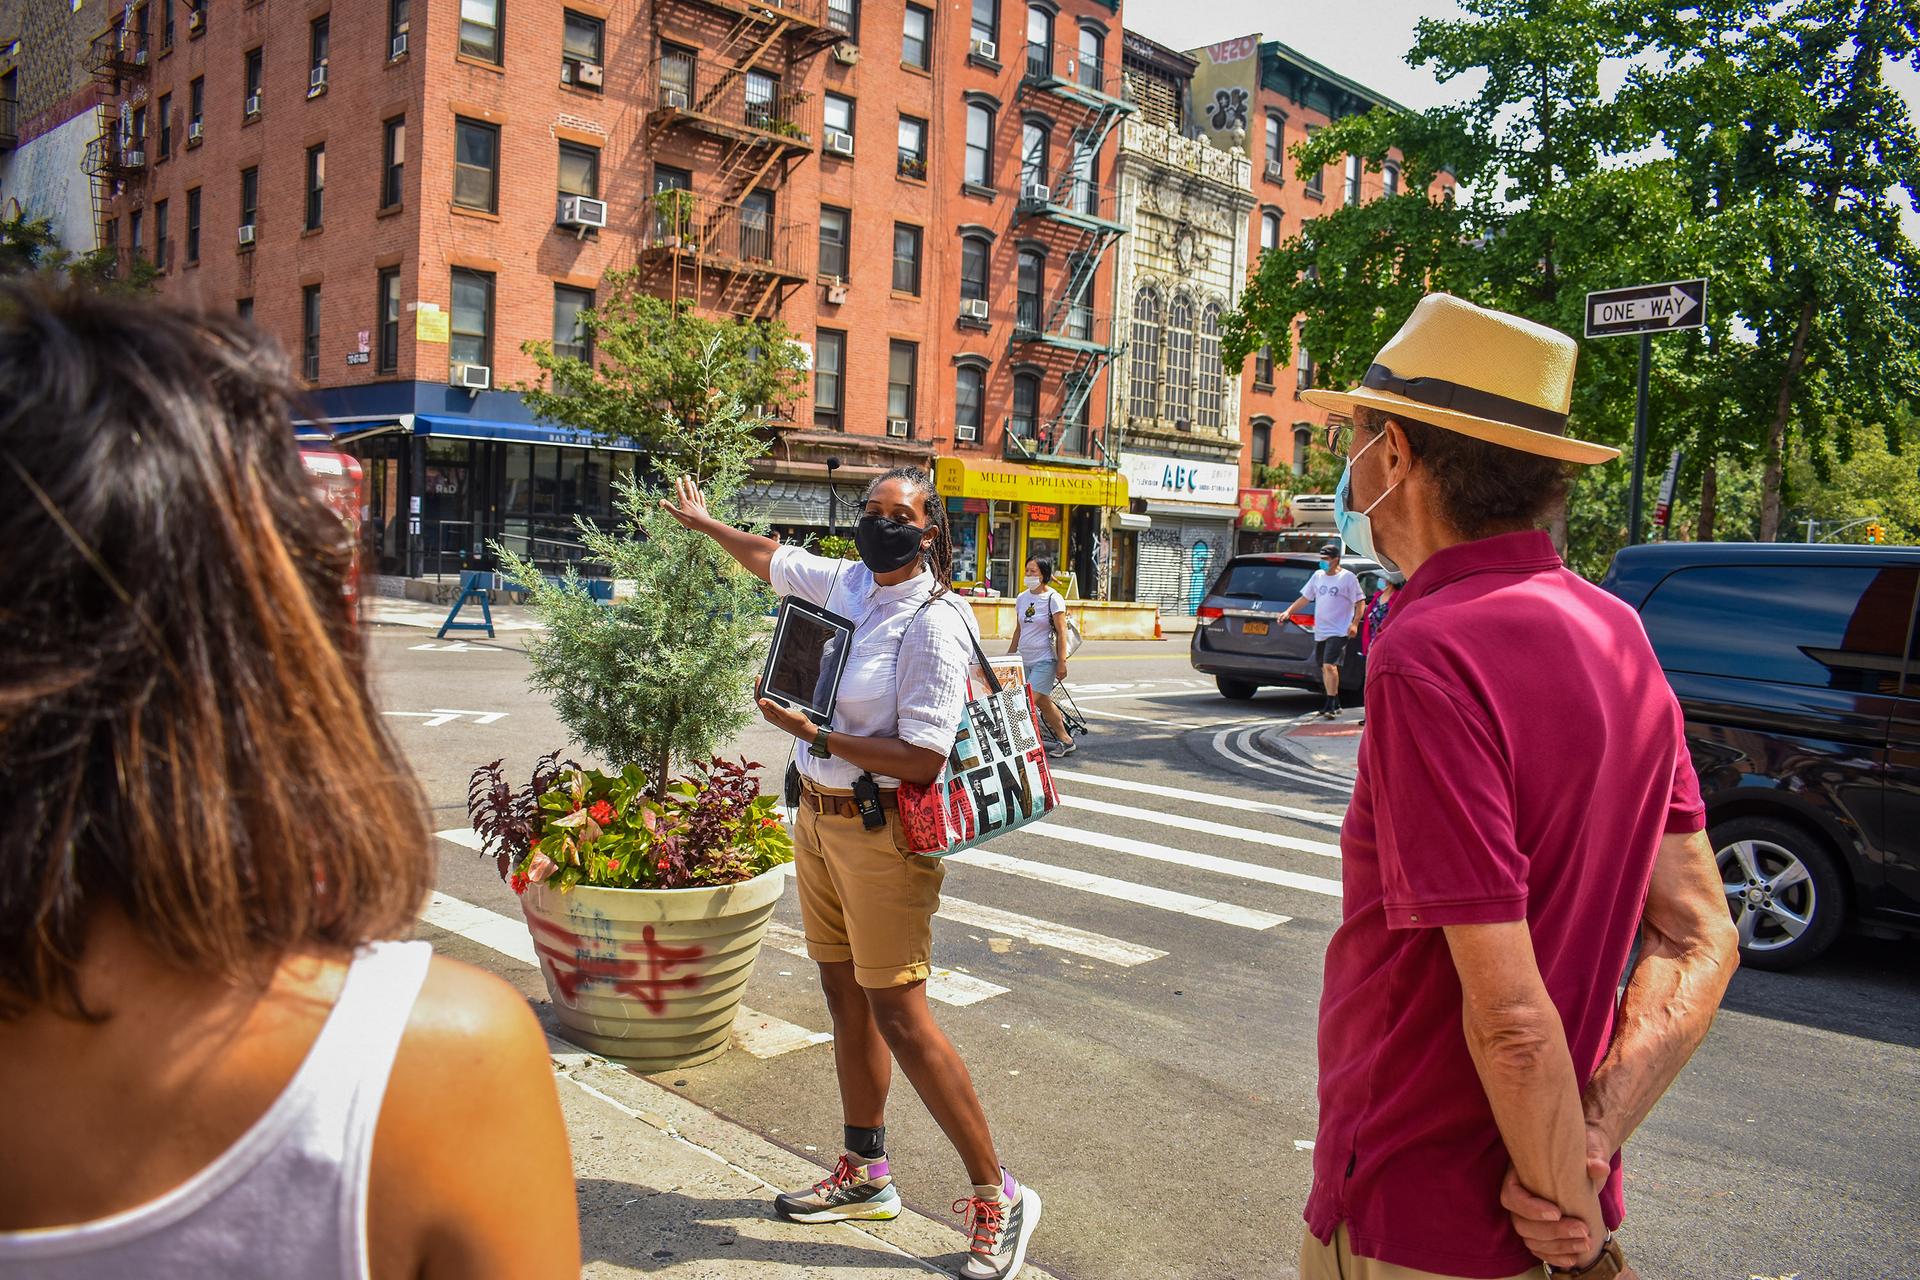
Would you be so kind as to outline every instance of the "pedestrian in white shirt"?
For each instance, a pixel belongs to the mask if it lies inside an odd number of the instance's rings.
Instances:
[[[1015,601],[1015,628],[1007,651],[1020,653],[1027,682],[1046,726],[1056,741],[1048,753],[1053,757],[1072,755],[1078,749],[1067,727],[1062,713],[1050,695],[1057,681],[1066,679],[1068,655],[1067,608],[1063,596],[1051,586],[1054,569],[1049,560],[1037,559],[1026,562],[1024,589]]]
[[[857,624],[829,726],[766,699],[758,702],[765,719],[809,745],[799,756],[803,785],[794,831],[796,880],[809,956],[816,961],[832,1021],[846,1151],[829,1177],[775,1199],[779,1216],[809,1224],[895,1218],[902,1205],[885,1155],[885,1108],[895,1059],[964,1161],[973,1187],[962,1203],[971,1237],[963,1280],[1009,1280],[1019,1271],[1042,1208],[1039,1197],[1002,1167],[965,1064],[929,1010],[925,987],[931,972],[931,920],[939,906],[943,861],[913,853],[901,828],[897,800],[899,782],[933,783],[949,757],[967,695],[967,675],[977,638],[969,605],[950,593],[953,550],[943,502],[925,470],[902,466],[869,484],[854,537],[861,563],[829,559],[732,527],[711,516],[697,484],[683,477],[667,509],[686,527],[710,536],[740,564],[783,594],[806,599]],[[885,824],[868,829],[853,798],[855,783],[870,778],[878,787]]]
[[[1340,566],[1340,546],[1336,541],[1321,546],[1319,567],[1304,586],[1300,596],[1287,610],[1290,614],[1311,602],[1314,607],[1314,660],[1321,665],[1326,697],[1318,714],[1331,720],[1339,714],[1340,674],[1350,640],[1358,631],[1361,618],[1359,607],[1364,597],[1357,576]]]

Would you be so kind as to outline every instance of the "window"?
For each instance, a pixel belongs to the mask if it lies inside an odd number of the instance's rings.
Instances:
[[[243,321],[252,322],[254,315],[254,301],[252,297],[244,297],[236,300],[236,313]]]
[[[383,373],[397,372],[399,353],[401,306],[400,269],[395,266],[381,269],[378,274],[377,295],[377,308],[380,319],[378,336],[377,371]]]
[[[960,296],[963,301],[984,300],[988,298],[988,279],[990,263],[990,243],[983,235],[964,236],[961,242]]]
[[[759,190],[751,193],[742,200],[740,208],[740,232],[739,255],[742,260],[764,262],[771,260],[773,232],[773,196],[769,191]]]
[[[185,260],[189,264],[197,263],[200,257],[202,205],[202,191],[198,187],[187,190],[186,195]]]
[[[161,45],[163,49],[169,48],[173,45],[175,37],[175,5],[174,0],[161,0],[162,23],[161,28]]]
[[[492,366],[492,326],[495,278],[492,274],[456,267],[451,274],[451,306],[449,352],[450,364],[455,367],[463,365]]]
[[[330,45],[330,15],[321,15],[310,22],[310,87],[322,87],[325,82],[318,79],[318,73],[328,65]]]
[[[687,233],[692,215],[691,176],[688,172],[656,164],[654,179],[654,223],[652,234],[656,242],[677,243],[679,237]],[[667,197],[667,192],[687,192],[685,197]]]
[[[203,128],[204,114],[204,96],[205,84],[204,77],[194,77],[189,84],[189,103],[188,108],[189,146],[193,141],[192,135],[195,128]]]
[[[410,0],[389,0],[389,50],[391,55],[396,48],[404,52],[401,42],[410,32]]]
[[[154,240],[154,265],[164,271],[169,265],[169,202],[163,199],[153,203]]]
[[[1022,372],[1014,376],[1011,420],[1009,424],[1010,433],[1024,440],[1032,440],[1035,436],[1037,427],[1040,380],[1038,373]]]
[[[145,106],[134,107],[128,127],[128,147],[135,150],[144,150],[148,132],[148,112]]]
[[[326,154],[324,143],[307,148],[306,156],[306,197],[305,230],[320,230],[323,223]]]
[[[1032,248],[1021,248],[1017,257],[1017,289],[1016,328],[1038,333],[1042,326],[1042,294],[1044,278],[1044,258],[1039,250]]]
[[[504,0],[460,0],[459,52],[467,56],[498,64],[501,60],[500,30]]]
[[[385,121],[384,128],[381,202],[382,208],[393,208],[402,204],[404,193],[404,173],[406,142],[405,120],[403,116]]]
[[[1274,385],[1273,359],[1270,346],[1262,346],[1254,355],[1253,381],[1256,388],[1272,389]]]
[[[660,64],[660,106],[685,111],[692,104],[697,58],[696,54],[691,50],[676,46],[663,46]]]
[[[926,147],[927,125],[925,120],[903,115],[899,118],[897,171],[900,176],[924,180],[926,176]]]
[[[820,210],[818,239],[819,249],[817,270],[820,275],[844,280],[849,275],[850,212],[844,209],[823,205]]]
[[[1310,389],[1314,383],[1314,365],[1311,355],[1303,344],[1296,343],[1296,390]]]
[[[984,391],[984,371],[977,366],[965,365],[956,370],[955,428],[967,428],[971,439],[977,441],[981,438]],[[962,433],[956,429],[956,439],[961,439]]]
[[[1263,419],[1256,419],[1251,425],[1250,459],[1256,467],[1268,466],[1270,461],[1271,423]],[[1260,477],[1255,476],[1256,483]]]
[[[998,9],[997,0],[972,0],[971,13],[970,40],[974,42],[984,42],[995,45],[997,53]]]
[[[605,20],[568,10],[564,12],[562,82],[595,92],[603,92],[601,83],[586,84],[579,73],[582,66],[602,67],[603,63]]]
[[[903,29],[902,61],[905,65],[923,70],[930,68],[930,54],[932,10],[910,3],[905,6]]]
[[[310,382],[318,381],[320,374],[320,358],[321,286],[309,285],[302,288],[302,347],[303,377]]]
[[[921,284],[921,265],[922,231],[920,227],[902,223],[895,223],[894,236],[892,287],[894,291],[919,296]]]
[[[1280,245],[1282,215],[1279,210],[1267,209],[1262,211],[1260,219],[1260,247],[1263,252],[1275,249]]]
[[[1101,91],[1104,82],[1103,37],[1097,29],[1082,26],[1079,36],[1077,79],[1081,85]]]
[[[263,77],[263,50],[259,47],[246,52],[244,56],[244,89],[245,95],[244,110],[247,115],[255,114],[259,111]]]
[[[857,39],[859,11],[858,0],[827,0],[826,20],[828,28],[838,32],[852,39]]]
[[[1295,475],[1305,475],[1309,464],[1312,445],[1312,428],[1306,424],[1299,424],[1294,427],[1293,436],[1294,446],[1292,460],[1292,470]]]
[[[1129,405],[1129,417],[1141,420],[1151,419],[1156,415],[1159,398],[1161,328],[1160,323],[1160,300],[1157,291],[1149,287],[1141,290],[1137,297],[1132,317]]]
[[[966,143],[963,176],[965,182],[979,187],[988,188],[992,186],[992,142],[995,120],[994,109],[985,103],[973,102],[967,106]]]
[[[896,340],[890,343],[889,374],[887,413],[889,420],[904,419],[909,423],[908,430],[911,436],[915,412],[918,343]]]
[[[1184,427],[1190,427],[1193,415],[1194,368],[1193,362],[1194,320],[1192,301],[1186,293],[1175,294],[1169,307],[1166,331],[1167,360],[1165,417]]]
[[[1049,78],[1052,65],[1053,17],[1050,11],[1030,3],[1028,9],[1027,48],[1027,65],[1025,74],[1029,78]]]
[[[781,118],[778,101],[779,79],[766,71],[749,70],[744,77],[744,98],[746,110],[746,124],[761,129],[773,129]]]
[[[256,227],[258,222],[258,196],[259,188],[257,167],[242,170],[240,177],[240,225],[246,227]]]
[[[591,331],[583,325],[580,318],[582,312],[592,307],[595,298],[592,290],[556,284],[554,298],[552,350],[556,356],[584,361],[590,364],[592,360]]]
[[[456,118],[456,148],[453,203],[458,206],[489,212],[497,212],[497,176],[499,130],[497,126],[462,118]]]
[[[1203,309],[1197,345],[1198,385],[1197,425],[1202,429],[1220,431],[1224,425],[1225,379],[1221,356],[1220,327],[1222,308],[1218,302],[1209,302]]]
[[[600,152],[598,148],[563,141],[558,144],[558,191],[561,196],[580,196],[597,199]]]
[[[120,248],[118,240],[118,221],[113,218],[107,218],[102,220],[100,236],[101,247],[108,251],[111,256],[111,274],[117,276],[120,256]]]
[[[823,95],[823,123],[825,130],[844,134],[850,146],[854,131],[854,100],[842,95],[829,92]]]
[[[1344,204],[1351,206],[1361,202],[1361,184],[1363,165],[1361,157],[1357,155],[1349,155],[1346,159],[1344,195]]]
[[[1323,191],[1323,170],[1317,168],[1307,180],[1304,187],[1306,193],[1317,199],[1322,197]],[[1309,124],[1306,128],[1307,139],[1309,144],[1317,130],[1315,126]]]
[[[136,209],[130,213],[128,220],[129,228],[129,258],[135,262],[144,256],[145,250],[143,211]]]
[[[1068,289],[1071,297],[1066,319],[1066,336],[1083,341],[1091,341],[1093,337],[1092,287],[1098,259],[1085,252],[1075,252],[1068,257]]]
[[[1284,174],[1284,122],[1281,116],[1271,113],[1266,116],[1265,135],[1265,158],[1268,165],[1282,165],[1281,173]]]
[[[1048,168],[1049,134],[1045,123],[1029,120],[1023,123],[1021,161],[1021,189],[1023,193],[1033,185],[1043,185],[1047,184]]]
[[[1089,215],[1098,216],[1100,211],[1100,193],[1098,188],[1097,157],[1092,138],[1086,132],[1077,132],[1073,138],[1069,183],[1072,189],[1065,196],[1056,193],[1056,200]]]
[[[173,148],[172,109],[171,94],[162,94],[157,101],[158,137],[157,141],[158,159],[163,160],[169,159]]]
[[[845,333],[821,329],[816,332],[814,360],[814,420],[816,426],[838,430],[843,428],[843,409],[845,353]]]

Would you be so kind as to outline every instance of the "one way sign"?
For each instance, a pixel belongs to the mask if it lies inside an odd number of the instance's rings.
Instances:
[[[1706,279],[1693,279],[1594,292],[1587,295],[1586,336],[1590,338],[1701,327],[1705,321]]]

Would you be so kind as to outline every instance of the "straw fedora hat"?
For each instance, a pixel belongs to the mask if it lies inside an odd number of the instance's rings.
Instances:
[[[1381,350],[1360,385],[1346,392],[1310,390],[1299,393],[1308,403],[1350,416],[1355,406],[1367,406],[1519,450],[1583,464],[1609,462],[1621,451],[1566,436],[1577,350],[1574,340],[1553,329],[1442,293],[1425,295],[1400,330]]]

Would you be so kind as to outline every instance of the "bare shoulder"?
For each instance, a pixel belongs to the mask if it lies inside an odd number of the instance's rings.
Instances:
[[[452,1041],[471,1039],[484,1042],[489,1049],[502,1050],[530,1038],[544,1056],[544,1037],[525,997],[503,979],[461,962],[436,954],[432,959],[407,1029],[407,1040],[419,1039],[441,1049],[453,1047]]]

